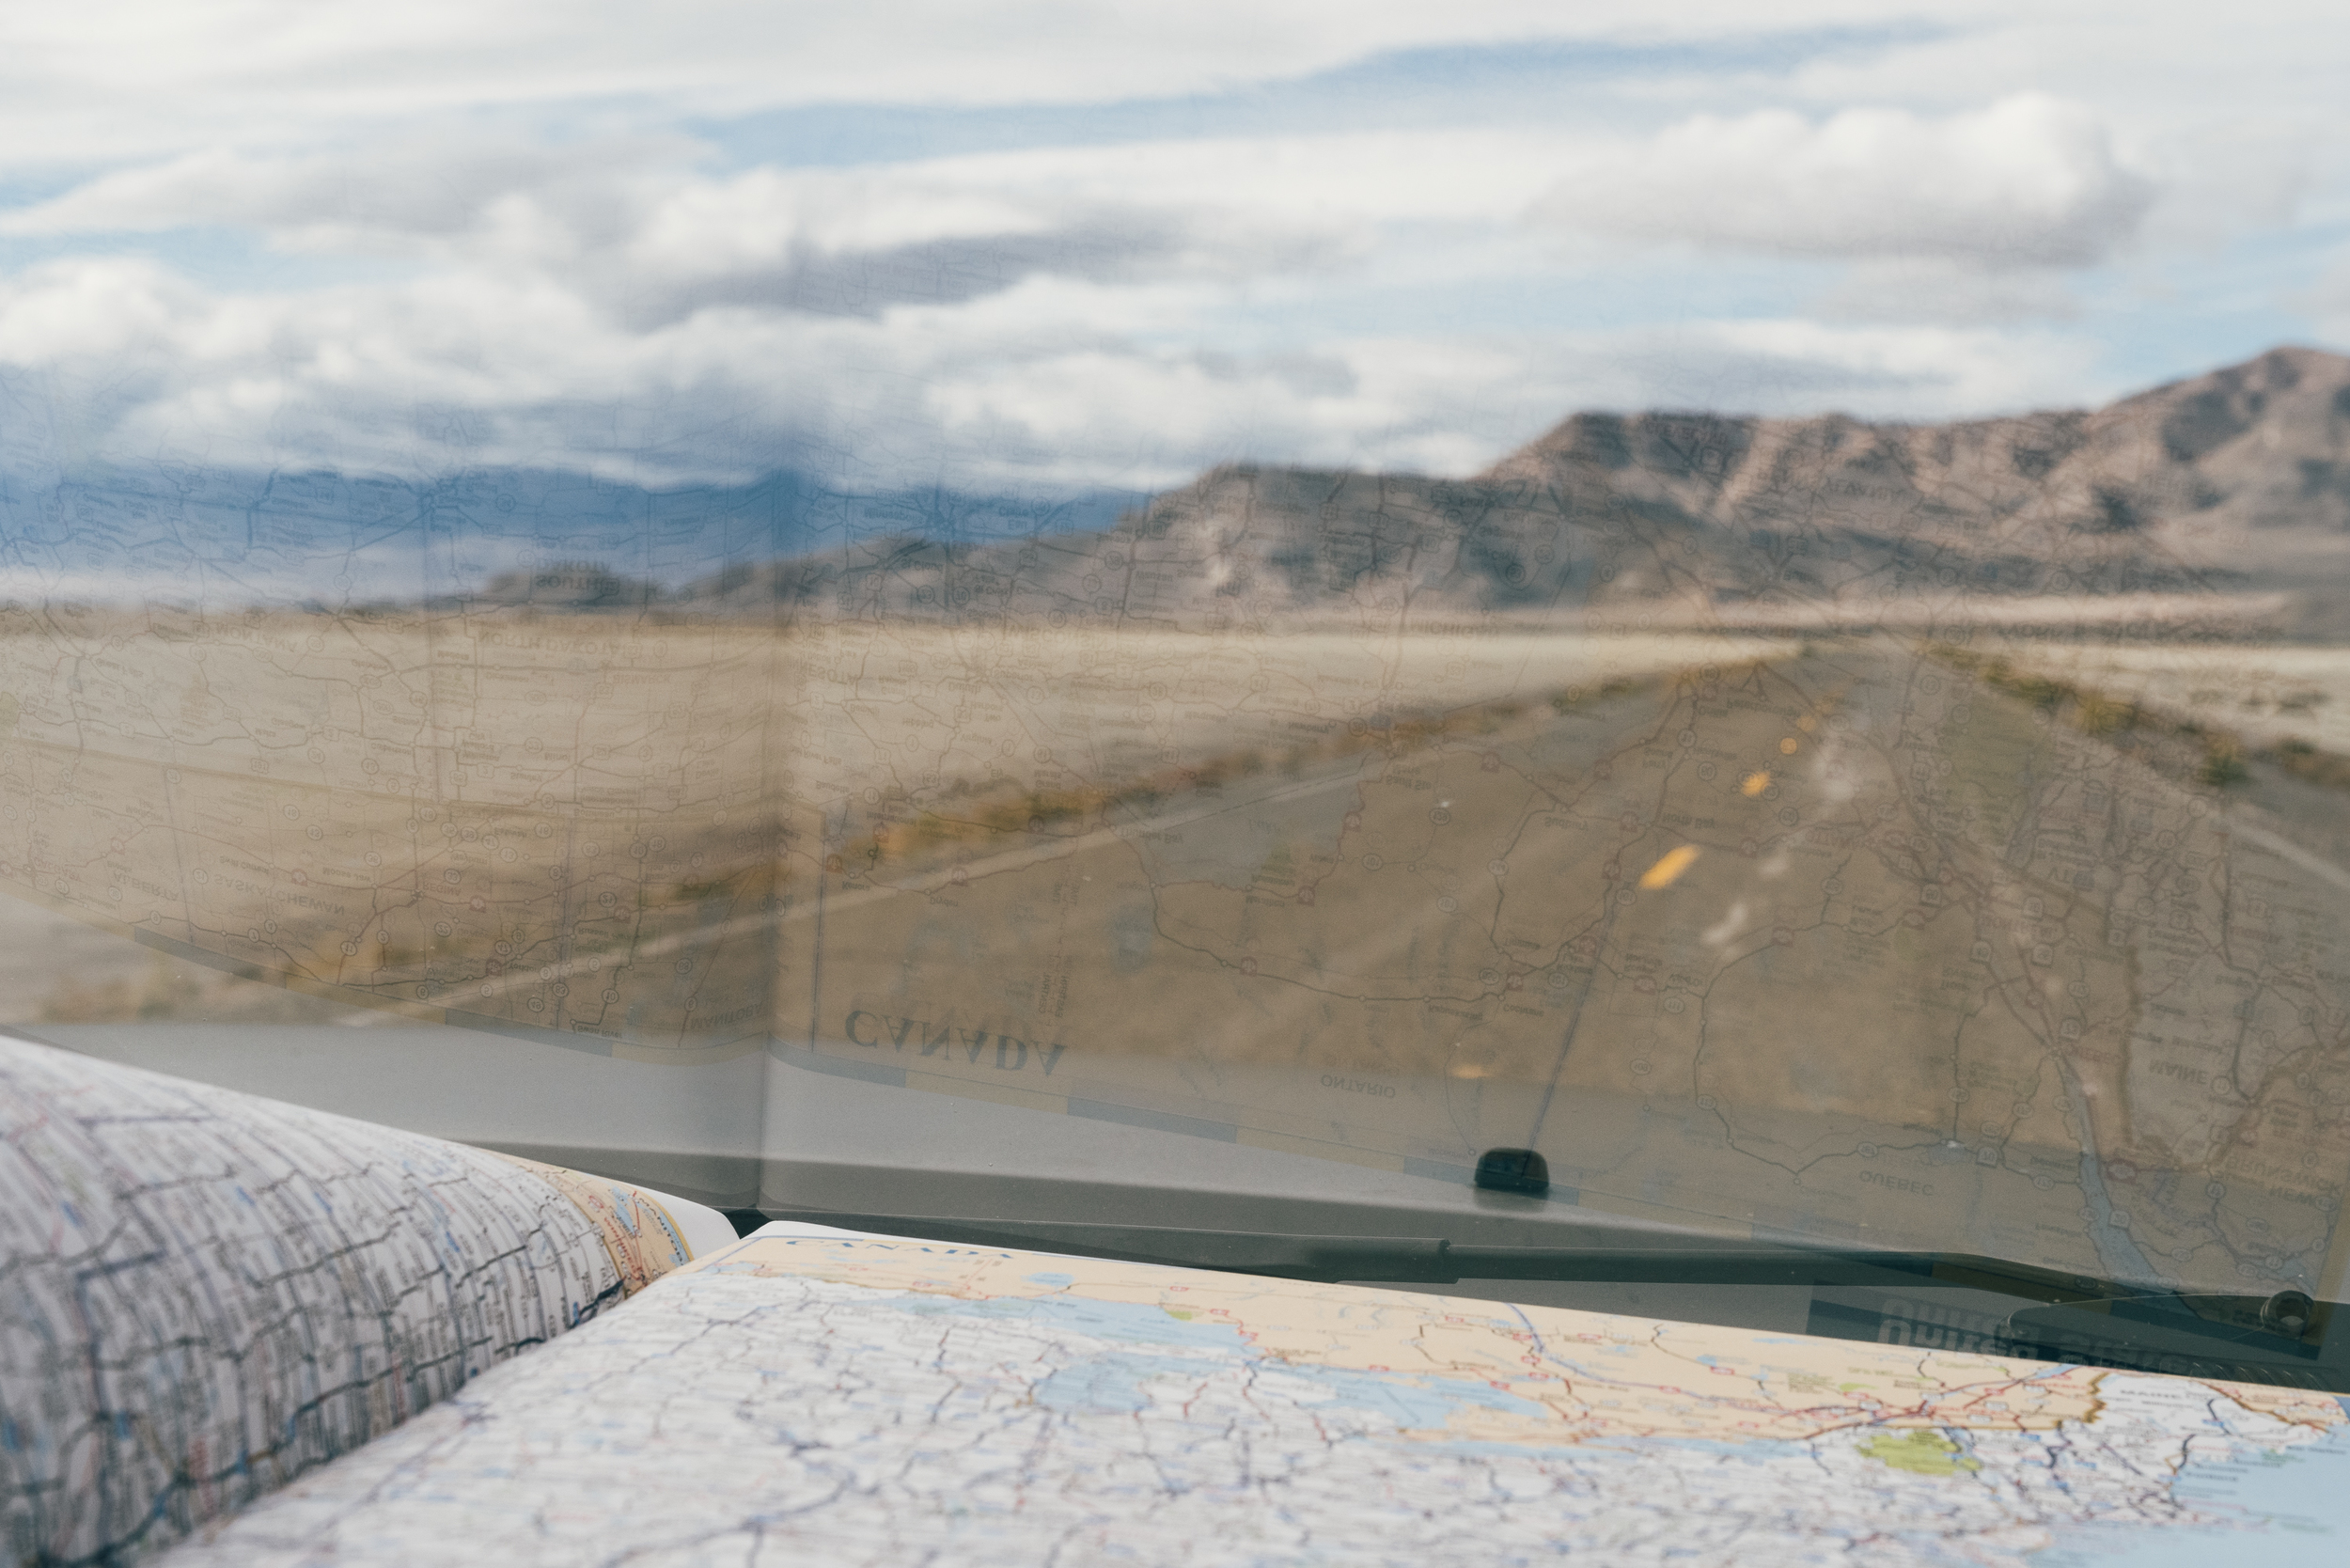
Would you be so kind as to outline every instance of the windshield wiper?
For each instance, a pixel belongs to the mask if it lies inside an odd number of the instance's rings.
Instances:
[[[988,1222],[923,1216],[803,1212],[791,1216],[878,1232],[963,1245],[995,1246],[1310,1281],[1443,1287],[1466,1281],[1794,1287],[1830,1294],[1812,1313],[1810,1331],[1964,1353],[2028,1357],[2350,1392],[2350,1311],[2291,1289],[2264,1296],[2186,1294],[2153,1286],[2071,1274],[1980,1255],[1690,1240],[1654,1246],[1557,1247],[1462,1244],[1444,1237],[1296,1234],[1027,1219]],[[1914,1304],[1939,1292],[2008,1298],[2006,1312],[1914,1317]]]

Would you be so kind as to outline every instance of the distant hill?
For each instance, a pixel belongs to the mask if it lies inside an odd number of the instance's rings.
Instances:
[[[294,605],[331,610],[487,604],[550,609],[632,609],[663,603],[681,585],[880,534],[987,540],[1109,525],[1138,499],[1131,491],[1042,497],[951,492],[937,486],[856,493],[785,471],[737,483],[649,486],[574,471],[491,465],[406,478],[321,470],[259,471],[163,463],[57,465],[0,444],[0,604],[176,604],[221,609]]]
[[[2066,604],[2093,618],[2239,624],[2248,615],[2270,634],[2350,639],[2350,358],[2306,348],[2278,348],[2246,364],[2154,389],[2096,411],[2060,411],[1938,425],[1871,423],[1841,416],[1776,420],[1697,413],[1579,414],[1479,476],[1458,480],[1285,467],[1221,467],[1100,529],[978,544],[901,532],[845,539],[839,545],[695,580],[669,601],[713,610],[822,617],[1005,618],[1208,625],[1576,617],[1747,625],[2008,617]]]
[[[649,580],[620,576],[597,561],[562,561],[542,567],[508,571],[495,575],[468,602],[497,606],[528,606],[547,610],[627,609],[649,607],[666,601],[661,586]]]

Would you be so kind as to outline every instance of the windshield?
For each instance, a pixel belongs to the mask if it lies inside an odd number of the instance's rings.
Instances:
[[[1167,56],[964,95],[924,73],[932,39],[890,71],[688,50],[716,109],[610,58],[635,108],[538,70],[438,96],[386,60],[384,122],[253,119],[200,60],[177,68],[185,120],[55,124],[9,205],[0,349],[0,1019],[70,1047],[634,1179],[742,1211],[996,1224],[1174,1231],[1542,1245],[1764,1243],[1966,1256],[2077,1281],[2264,1300],[2342,1298],[2350,1145],[2350,358],[2288,341],[2339,334],[2297,207],[2220,197],[2224,162],[2169,153],[2224,118],[2248,168],[2297,108],[2267,100],[2158,111],[2085,69],[2021,94],[1970,65],[1967,27],[1744,33],[1664,48],[1615,34],[1502,42],[1434,24],[1386,39]],[[2223,318],[2222,232],[2308,272]],[[1903,98],[1937,59],[1971,86]]]

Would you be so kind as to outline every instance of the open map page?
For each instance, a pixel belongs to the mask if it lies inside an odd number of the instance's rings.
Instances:
[[[0,1036],[0,1538],[12,1563],[128,1562],[396,1427],[489,1368],[572,1330],[694,1255],[678,1218],[661,1200],[633,1188],[387,1128],[79,1057]]]
[[[170,1555],[172,1567],[476,1560],[515,1564],[1212,1562],[1519,1563],[1594,1551],[1610,1563],[1984,1565],[2069,1568],[2330,1558],[2350,1541],[2350,1410],[2328,1395],[889,1238],[776,1225],[661,1280],[617,1311],[475,1383],[442,1405]]]

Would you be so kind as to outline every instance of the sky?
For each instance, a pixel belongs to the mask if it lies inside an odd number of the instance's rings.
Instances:
[[[1471,474],[1579,408],[1673,407],[1929,420],[2091,403],[2295,342],[2350,349],[2350,27],[2327,4],[1936,4],[1904,11],[1845,0],[1682,4],[1237,0],[609,4],[604,0],[225,0],[200,7],[82,0],[0,11],[0,464],[135,463],[424,476],[499,465],[572,469],[659,487],[796,470],[853,488],[935,484],[1015,495],[1157,488],[1237,460]]]

